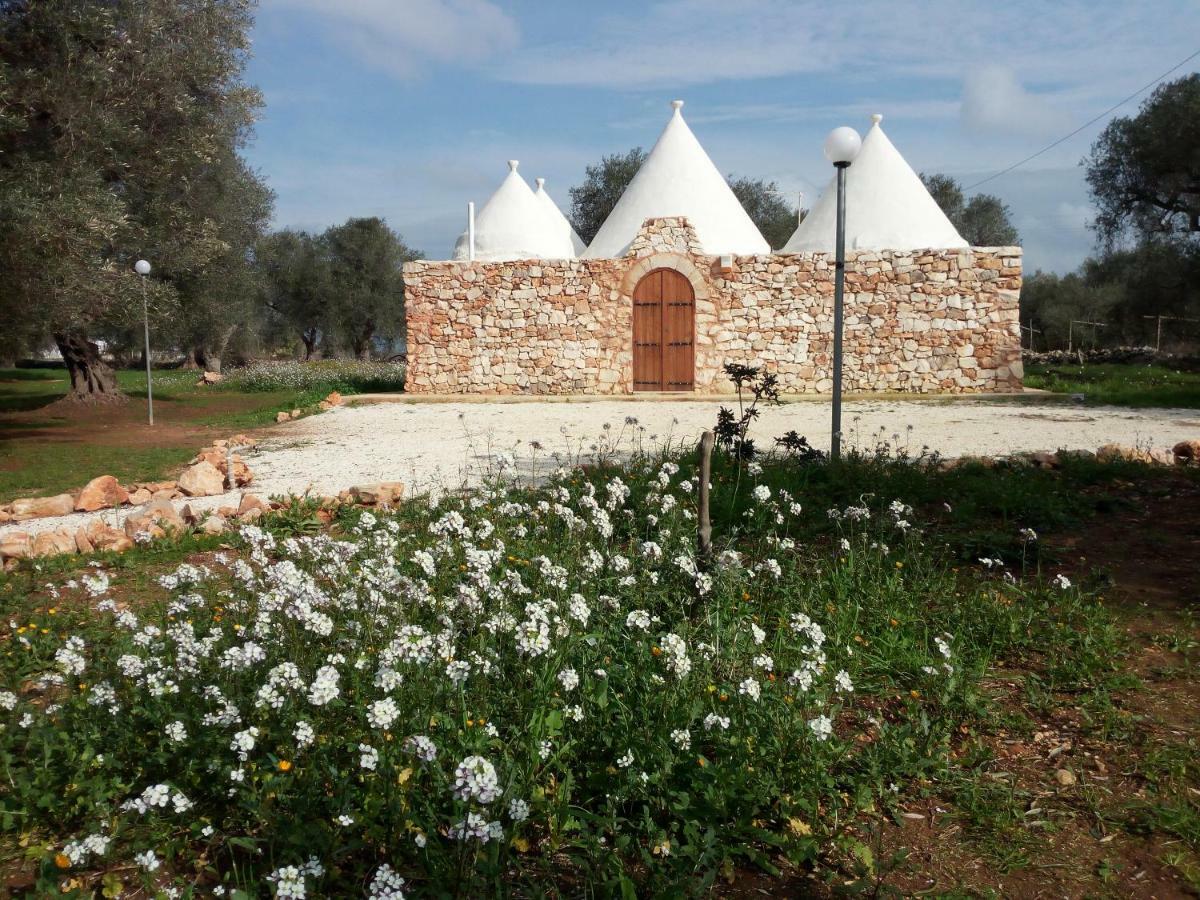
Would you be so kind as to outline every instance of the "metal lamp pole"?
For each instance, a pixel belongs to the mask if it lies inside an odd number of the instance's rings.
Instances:
[[[861,139],[854,129],[842,126],[831,132],[825,142],[825,155],[836,167],[836,225],[835,258],[832,412],[831,460],[839,460],[841,455],[841,431],[843,360],[843,341],[845,258],[846,177],[848,168],[861,147]]]
[[[845,274],[845,192],[846,170],[851,163],[845,161],[835,163],[837,192],[836,215],[834,314],[833,393],[831,456],[834,460],[840,459],[843,353],[844,290]]]
[[[151,264],[142,258],[135,263],[135,272],[140,276],[142,290],[144,322],[144,341],[147,382],[148,412],[148,419],[150,427],[154,425],[153,397],[150,350],[148,315],[148,307],[146,287],[146,278],[151,270]]]

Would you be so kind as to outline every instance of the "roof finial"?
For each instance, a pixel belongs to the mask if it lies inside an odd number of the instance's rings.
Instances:
[[[539,177],[535,179],[536,186],[539,190],[542,189],[545,182],[545,177]]]
[[[677,114],[684,104],[684,101],[680,99],[676,99],[671,101],[671,107]]]
[[[871,116],[871,120],[873,125],[877,125],[881,122],[883,118],[883,114],[876,113]]]
[[[519,165],[519,161],[514,159],[515,160],[508,160],[508,165],[511,171],[516,172]]]

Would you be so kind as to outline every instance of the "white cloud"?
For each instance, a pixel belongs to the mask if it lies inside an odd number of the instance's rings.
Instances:
[[[1072,123],[1072,119],[1062,113],[1043,97],[1028,91],[1021,85],[1012,69],[1002,65],[984,65],[973,69],[965,78],[961,110],[964,124],[975,131],[1010,135],[1047,136],[1063,130],[1065,126]]]
[[[410,78],[420,74],[429,62],[472,67],[516,46],[519,40],[519,29],[514,19],[491,0],[264,0],[264,5],[303,10],[321,17],[328,29],[328,34],[366,64],[402,78]]]

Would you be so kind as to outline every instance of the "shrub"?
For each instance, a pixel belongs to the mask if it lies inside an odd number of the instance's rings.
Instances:
[[[222,389],[246,392],[294,391],[308,393],[337,391],[344,394],[403,391],[406,367],[403,363],[338,360],[324,360],[308,362],[256,362],[244,367],[229,370],[219,385]]]

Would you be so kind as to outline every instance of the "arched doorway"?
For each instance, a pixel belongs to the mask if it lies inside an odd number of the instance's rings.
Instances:
[[[633,387],[635,391],[690,391],[694,390],[695,322],[695,295],[691,284],[685,276],[674,269],[660,268],[651,271],[638,281],[633,293]]]

